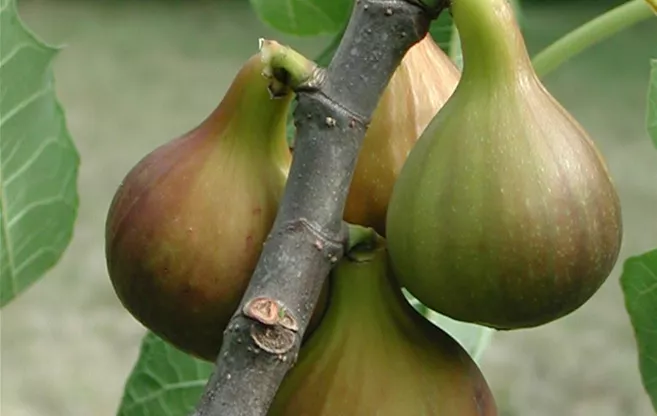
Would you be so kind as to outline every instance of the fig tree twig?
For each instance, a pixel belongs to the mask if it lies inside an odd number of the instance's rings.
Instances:
[[[294,114],[296,133],[294,157],[279,211],[247,290],[239,307],[225,331],[215,370],[193,416],[265,416],[285,375],[295,362],[303,336],[330,269],[343,255],[348,238],[342,215],[357,156],[370,118],[385,87],[407,50],[427,34],[430,22],[445,8],[445,0],[435,0],[430,10],[417,0],[356,0],[350,21],[340,44],[328,69],[314,72],[314,77],[297,89],[297,104]],[[285,60],[270,59],[271,66],[285,65]]]

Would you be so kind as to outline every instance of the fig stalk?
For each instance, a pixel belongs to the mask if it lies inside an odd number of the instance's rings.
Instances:
[[[582,25],[555,42],[539,53],[533,59],[533,65],[536,72],[542,77],[553,71],[563,63],[590,47],[642,21],[655,16],[657,12],[657,0],[632,0],[622,4]]]

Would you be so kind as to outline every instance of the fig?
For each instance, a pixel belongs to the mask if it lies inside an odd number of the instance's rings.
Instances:
[[[534,70],[511,6],[506,0],[452,0],[452,15],[461,38],[464,68],[456,90],[422,134],[403,166],[392,193],[387,219],[390,257],[400,284],[427,307],[454,319],[504,330],[534,327],[551,322],[576,310],[595,294],[611,272],[617,260],[622,240],[621,208],[618,196],[602,156],[583,128],[544,87]]]
[[[136,164],[123,180],[112,201],[106,223],[106,262],[111,282],[118,297],[126,309],[147,328],[181,350],[205,360],[214,361],[221,346],[223,332],[243,295],[261,252],[263,243],[273,224],[292,159],[286,143],[286,117],[292,94],[281,89],[276,99],[270,98],[268,80],[261,74],[266,66],[258,53],[247,61],[239,71],[221,102],[211,114],[194,129],[156,149]],[[310,328],[317,324],[326,296],[324,292]]]
[[[415,311],[405,299],[391,273],[385,249],[380,241],[376,247],[344,258],[333,270],[329,277],[331,294],[328,307],[318,327],[302,347],[296,364],[285,377],[270,408],[268,416],[315,416],[360,415],[395,416],[406,415],[443,416],[492,416],[497,414],[495,400],[485,379],[477,365],[457,341]]]
[[[373,228],[385,238],[386,212],[394,184],[408,154],[427,125],[453,92],[459,80],[460,72],[454,64],[429,35],[408,50],[381,97],[364,138],[349,191],[344,214],[344,221]]]

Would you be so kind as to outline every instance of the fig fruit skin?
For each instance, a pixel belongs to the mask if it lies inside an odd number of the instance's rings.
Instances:
[[[254,55],[241,68],[218,107],[197,127],[186,134],[161,146],[143,158],[126,176],[116,193],[110,207],[106,223],[106,256],[108,272],[116,293],[125,308],[143,325],[181,350],[205,360],[214,361],[221,346],[223,332],[243,296],[277,212],[291,160],[285,136],[286,116],[292,94],[276,99],[270,99],[267,80],[261,74],[264,67],[259,55]],[[308,333],[318,322],[327,294],[323,293]]]
[[[417,313],[407,302],[390,272],[385,249],[380,247],[355,260],[345,258],[338,264],[329,277],[331,294],[328,307],[318,328],[302,347],[296,364],[285,377],[269,410],[268,416],[314,416],[359,415],[395,416],[403,415],[426,416],[497,416],[495,400],[485,379],[477,365],[457,341]]]
[[[582,127],[547,91],[534,71],[512,9],[506,0],[453,0],[452,13],[462,41],[464,69],[457,89],[427,128],[407,159],[393,191],[387,219],[390,256],[400,283],[429,308],[455,319],[505,330],[534,327],[551,322],[576,310],[595,294],[611,272],[617,260],[622,240],[622,225],[620,201],[601,155]]]
[[[376,108],[364,139],[348,194],[344,215],[345,221],[355,224],[374,228],[379,234],[385,237],[387,207],[398,175],[410,151],[425,128],[451,95],[456,87],[460,77],[460,71],[429,35],[409,49],[391,78]]]

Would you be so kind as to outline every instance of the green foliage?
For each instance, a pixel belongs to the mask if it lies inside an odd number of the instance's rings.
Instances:
[[[495,330],[490,328],[464,322],[457,321],[429,309],[412,296],[408,291],[404,290],[404,294],[414,308],[434,324],[452,336],[470,355],[475,360],[480,360],[486,347],[489,345]]]
[[[625,298],[625,304],[634,329],[639,355],[639,365],[643,384],[653,403],[653,407],[657,410],[657,249],[638,256],[628,258],[625,262],[621,280],[621,285]],[[652,60],[650,80],[648,91],[648,106],[646,122],[647,129],[653,141],[657,147],[657,60]]]
[[[149,332],[143,340],[139,357],[127,381],[122,401],[117,416],[179,416],[189,414],[194,408],[213,369],[212,364],[195,358],[178,350],[153,334]]]
[[[343,28],[352,10],[353,0],[250,0],[253,7],[260,19],[279,31],[300,36],[307,36],[336,33]]]
[[[478,361],[481,359],[485,350],[489,345],[495,332],[493,329],[473,324],[454,320],[450,318],[427,309],[425,316],[433,323],[449,334],[463,346],[472,358]]]
[[[56,99],[51,62],[59,50],[43,43],[25,27],[18,16],[14,0],[0,0],[0,9],[0,131],[0,308],[36,281],[58,261],[71,240],[78,203],[77,184],[79,157],[68,133],[62,109]]]
[[[639,355],[639,364],[644,386],[651,398],[654,407],[657,411],[657,249],[639,256],[633,257],[626,260],[621,278],[621,283],[625,298],[626,307],[629,313],[636,337]]]
[[[648,132],[652,139],[656,147],[657,145],[657,60],[652,60],[651,65],[652,68],[650,78],[650,83],[648,95],[648,99],[647,120],[646,120]]]
[[[453,22],[450,14],[448,11],[444,11],[436,20],[432,22],[429,32],[435,41],[446,53],[450,53],[451,44],[452,37],[454,33]]]

